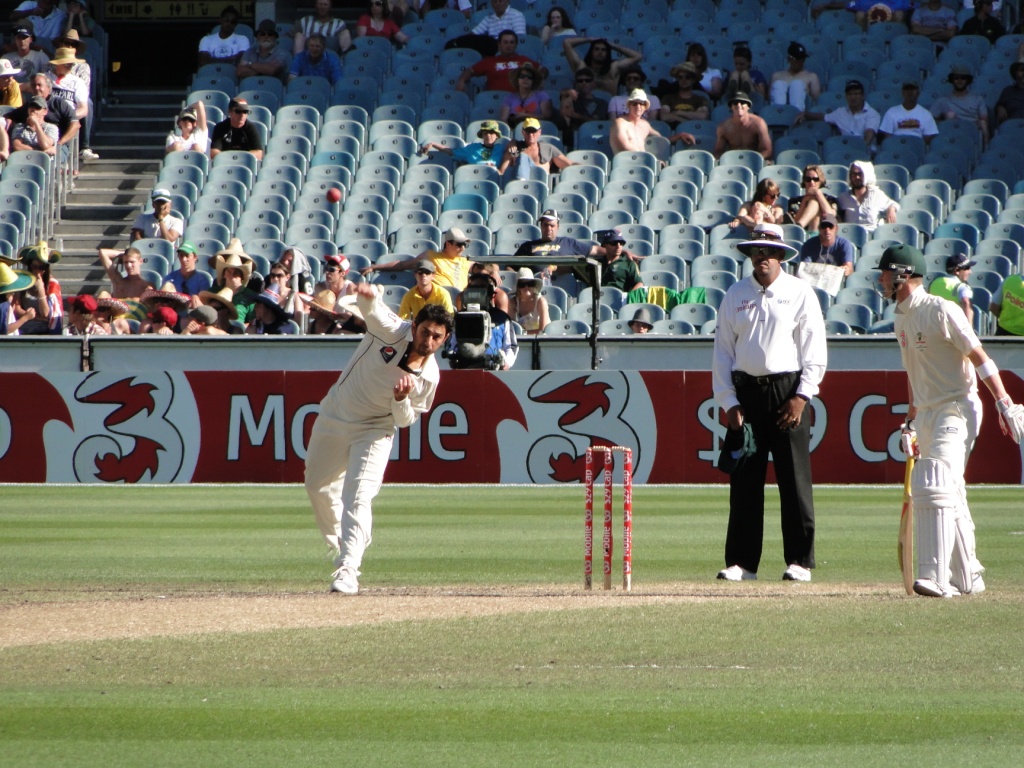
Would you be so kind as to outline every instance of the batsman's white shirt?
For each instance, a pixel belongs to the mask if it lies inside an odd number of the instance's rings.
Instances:
[[[974,394],[977,390],[977,381],[974,367],[966,355],[981,344],[960,306],[941,297],[928,294],[920,285],[902,302],[897,305],[894,316],[894,330],[900,345],[902,361],[907,372],[913,394],[915,406],[920,409],[933,408]]]
[[[752,275],[736,283],[729,288],[719,309],[715,335],[713,366],[713,390],[715,398],[725,411],[739,404],[731,374],[736,370],[755,376],[796,371],[802,371],[797,393],[809,399],[816,395],[825,372],[827,361],[824,320],[818,300],[808,283],[783,271],[769,287],[763,288]]]

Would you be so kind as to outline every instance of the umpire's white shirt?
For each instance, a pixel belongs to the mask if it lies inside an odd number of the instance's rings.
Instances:
[[[911,385],[915,407],[930,408],[962,398],[978,390],[974,366],[966,356],[981,344],[960,306],[941,297],[928,294],[920,285],[903,301],[897,305],[894,316],[894,330],[900,345],[902,360]]]
[[[797,393],[809,399],[817,395],[827,362],[824,319],[817,298],[808,283],[783,271],[768,288],[763,288],[752,275],[736,283],[729,288],[718,311],[715,335],[713,369],[713,389],[716,400],[725,411],[739,405],[731,373],[736,370],[755,376],[796,371],[802,371]]]
[[[393,390],[400,378],[409,372],[399,366],[412,342],[411,322],[402,320],[377,297],[370,299],[359,295],[357,302],[367,324],[367,333],[346,368],[321,404],[321,414],[347,422],[383,428],[407,427],[431,407],[439,378],[439,368],[433,355],[427,358],[408,397],[401,401],[395,401]]]

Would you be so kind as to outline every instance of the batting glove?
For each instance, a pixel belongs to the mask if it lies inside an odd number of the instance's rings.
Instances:
[[[1010,435],[1015,442],[1020,445],[1024,432],[1024,406],[1014,403],[1007,397],[996,401],[996,405],[999,412],[1000,424],[1004,435]]]
[[[901,425],[900,451],[905,455],[920,459],[920,449],[919,449],[915,430],[913,420],[911,419]]]

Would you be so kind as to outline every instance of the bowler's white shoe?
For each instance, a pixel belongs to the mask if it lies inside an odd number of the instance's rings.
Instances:
[[[783,574],[782,579],[787,581],[810,582],[812,579],[810,570],[797,564],[790,564]]]
[[[717,579],[722,580],[735,581],[752,580],[756,580],[757,576],[756,572],[752,572],[745,569],[737,564],[728,567],[718,572]]]
[[[960,591],[951,585],[945,588],[941,587],[938,583],[931,579],[919,579],[914,582],[913,589],[916,594],[929,597],[934,597],[949,598],[961,595]]]
[[[334,579],[331,585],[331,592],[335,592],[347,595],[357,595],[359,590],[358,577],[358,572],[350,566],[342,566],[336,570],[333,574]]]

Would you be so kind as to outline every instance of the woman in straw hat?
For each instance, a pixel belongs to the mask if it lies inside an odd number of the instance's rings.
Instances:
[[[232,300],[237,312],[237,319],[244,323],[248,323],[252,316],[255,303],[258,294],[247,286],[253,272],[253,261],[244,251],[241,242],[238,238],[232,238],[227,247],[216,254],[214,258],[214,266],[216,274],[215,286],[230,288],[233,296]]]
[[[509,315],[522,326],[524,332],[531,335],[539,334],[549,324],[549,314],[547,301],[541,294],[542,280],[536,277],[530,268],[524,267],[518,270],[516,289],[509,301]]]
[[[35,318],[35,309],[23,309],[21,301],[24,292],[32,288],[37,281],[35,275],[28,271],[12,269],[10,265],[17,262],[6,259],[0,259],[0,335],[19,335],[22,326]]]
[[[358,334],[364,333],[366,329],[361,312],[355,302],[355,296],[343,296],[339,299],[330,289],[324,289],[311,298],[304,296],[300,297],[310,310],[311,321],[308,333],[315,335]]]

